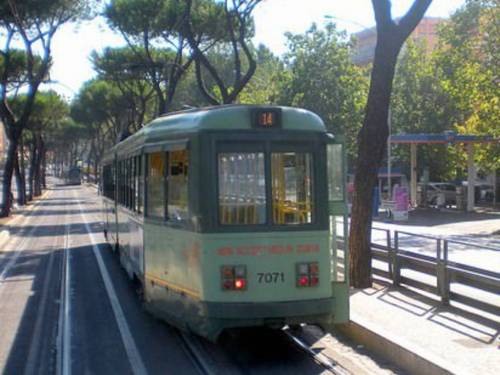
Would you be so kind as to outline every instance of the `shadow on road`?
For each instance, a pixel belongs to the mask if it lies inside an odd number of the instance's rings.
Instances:
[[[17,235],[23,232],[25,233],[21,234],[25,237],[43,237],[60,236],[65,234],[66,226],[62,224],[54,225],[46,224],[48,225],[37,225],[33,226],[29,225],[25,226],[12,226],[8,227],[9,231],[11,235]],[[76,223],[72,225],[72,235],[87,234],[87,231],[83,223]],[[94,222],[88,223],[91,233],[102,233],[102,222]],[[30,236],[29,233],[35,229],[34,234]],[[45,216],[45,212],[44,214],[40,214],[41,216]]]

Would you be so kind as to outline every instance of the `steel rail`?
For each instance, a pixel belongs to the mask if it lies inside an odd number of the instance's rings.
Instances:
[[[203,350],[200,345],[199,340],[195,335],[191,334],[178,330],[176,330],[178,337],[185,352],[188,354],[199,373],[203,375],[214,375],[218,372],[212,370],[211,367],[205,359],[203,354]]]
[[[341,366],[340,364],[321,353],[318,353],[311,349],[309,345],[298,337],[294,335],[290,332],[289,328],[285,328],[283,331],[294,345],[295,345],[301,350],[313,358],[314,361],[323,367],[327,370],[336,375],[347,375],[351,374],[348,370]]]

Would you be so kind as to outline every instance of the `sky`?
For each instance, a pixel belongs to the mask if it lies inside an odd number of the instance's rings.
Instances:
[[[349,33],[355,33],[366,27],[371,27],[375,25],[371,0],[265,0],[254,10],[254,16],[256,28],[254,43],[263,44],[279,55],[286,51],[284,32],[291,32],[297,34],[305,32],[313,23],[323,25],[330,21],[335,22],[339,29],[344,29]],[[90,22],[86,22],[79,25],[65,25],[56,33],[53,43],[53,55],[54,63],[51,73],[51,80],[58,82],[50,86],[69,99],[76,94],[83,83],[95,76],[89,59],[90,53],[94,50],[100,51],[107,46],[119,46],[124,45],[123,37],[112,32],[107,26],[105,20],[99,18]],[[426,16],[447,18],[457,9],[464,4],[464,0],[434,0],[427,12]],[[392,12],[394,18],[403,15],[411,4],[413,0],[392,0]]]

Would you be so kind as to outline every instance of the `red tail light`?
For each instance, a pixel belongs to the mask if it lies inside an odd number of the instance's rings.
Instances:
[[[236,279],[234,282],[234,288],[237,290],[245,289],[246,285],[246,280],[244,279]]]
[[[309,285],[309,278],[306,276],[300,276],[298,282],[299,286],[304,287]]]
[[[243,265],[231,266],[226,265],[221,267],[221,283],[222,289],[228,291],[233,290],[241,291],[246,290],[247,286],[246,268],[247,267]]]
[[[319,266],[317,262],[311,262],[309,263],[300,263],[296,264],[296,277],[298,287],[313,287],[319,285]]]

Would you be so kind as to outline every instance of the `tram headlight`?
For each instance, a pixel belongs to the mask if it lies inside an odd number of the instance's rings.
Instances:
[[[236,290],[241,291],[246,290],[247,287],[246,266],[242,265],[233,266],[227,265],[221,266],[221,285],[222,289],[227,291],[232,290]]]

